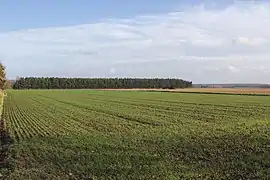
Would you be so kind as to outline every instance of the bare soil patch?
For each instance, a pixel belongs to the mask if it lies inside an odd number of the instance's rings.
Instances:
[[[265,94],[270,95],[270,88],[186,88],[184,89],[102,89],[102,90],[121,91],[159,91],[164,92],[162,91],[169,92],[187,92],[210,93],[222,93],[241,94]]]
[[[190,92],[203,92],[224,93],[241,94],[270,94],[270,89],[268,88],[190,88],[186,89],[178,89],[175,91]]]

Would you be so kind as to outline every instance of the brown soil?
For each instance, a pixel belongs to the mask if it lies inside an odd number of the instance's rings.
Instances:
[[[244,94],[270,94],[270,88],[190,88],[186,89],[180,89],[175,91],[192,92],[205,92],[222,93],[227,93]]]
[[[101,90],[105,90],[124,91],[162,91],[179,92],[197,92],[216,93],[223,93],[242,94],[269,94],[270,96],[270,88],[188,88],[184,89],[103,89]]]

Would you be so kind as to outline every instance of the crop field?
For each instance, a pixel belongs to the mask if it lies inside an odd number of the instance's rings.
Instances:
[[[5,97],[1,125],[2,132],[1,143],[8,147],[1,151],[1,175],[8,179],[147,179],[270,179],[270,96],[248,96],[153,92],[74,90],[10,90]]]
[[[214,94],[228,94],[247,95],[269,95],[270,97],[270,88],[184,88],[182,89],[104,89],[102,90],[119,91],[147,91],[168,92],[174,92],[191,93],[195,93]]]

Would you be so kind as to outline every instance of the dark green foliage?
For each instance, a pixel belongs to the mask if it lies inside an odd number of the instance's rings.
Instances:
[[[187,81],[180,79],[145,79],[133,78],[135,79],[129,78],[59,78],[55,77],[49,78],[42,78],[29,77],[25,78],[21,78],[16,81],[13,86],[14,89],[121,89],[144,88],[161,88],[166,89],[183,88],[192,87],[192,82]]]

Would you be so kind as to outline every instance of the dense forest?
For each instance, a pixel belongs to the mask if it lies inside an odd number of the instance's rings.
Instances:
[[[119,89],[142,88],[166,88],[170,89],[179,88],[186,88],[192,86],[192,82],[187,81],[180,79],[158,79],[160,78],[152,79],[128,78],[68,78],[46,77],[48,78],[43,77],[39,78],[33,77],[27,77],[25,78],[19,78],[13,85],[13,89],[104,89],[108,88],[115,89]]]

